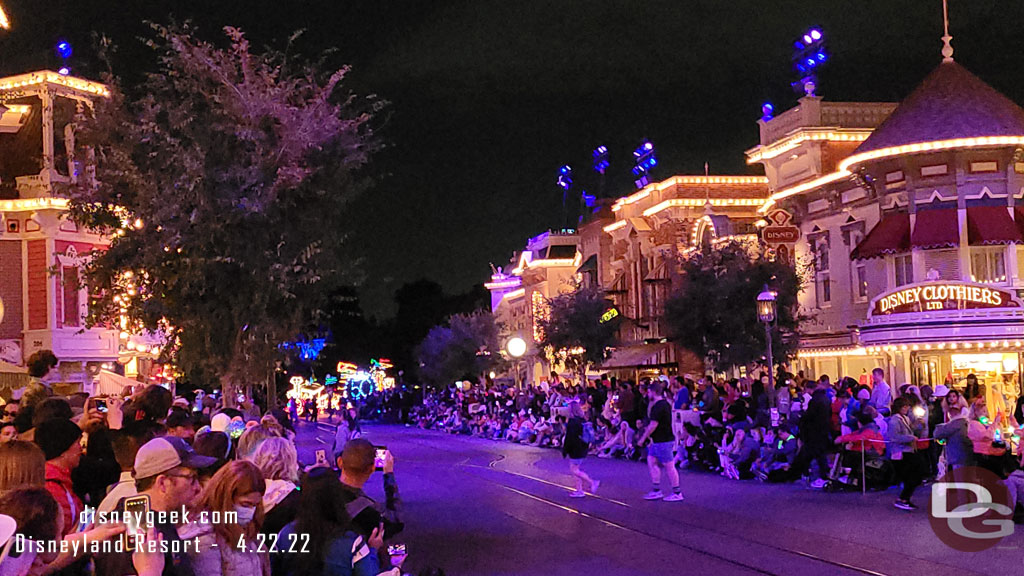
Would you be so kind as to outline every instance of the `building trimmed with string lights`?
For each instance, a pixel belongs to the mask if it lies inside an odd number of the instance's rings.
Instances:
[[[664,320],[665,306],[672,288],[673,267],[678,264],[678,256],[700,247],[733,240],[757,242],[758,209],[767,201],[768,178],[758,176],[679,175],[644,187],[631,195],[618,199],[612,207],[613,220],[602,228],[611,238],[611,245],[604,255],[610,269],[602,286],[612,299],[621,318],[619,339],[620,343],[601,369],[631,378],[681,372],[702,373],[702,360],[671,342]]]
[[[492,268],[491,281],[485,284],[491,295],[491,308],[495,321],[502,327],[505,341],[516,336],[527,343],[527,350],[521,362],[522,368],[515,380],[536,384],[546,379],[552,367],[547,357],[537,345],[541,338],[539,321],[547,312],[549,299],[575,289],[578,270],[582,263],[579,249],[580,237],[576,229],[548,230],[528,240],[524,249],[514,254],[507,267]]]
[[[774,192],[762,212],[778,206],[792,213],[802,235],[795,247],[796,259],[809,265],[808,286],[799,297],[802,309],[810,318],[802,325],[798,366],[809,378],[819,375],[864,377],[876,366],[884,368],[891,384],[960,385],[970,372],[1009,405],[1018,395],[1024,338],[1024,249],[1024,110],[954,61],[947,33],[942,63],[900,104],[833,104],[805,96],[796,107],[761,123],[761,145],[747,152],[748,162],[763,164]]]
[[[155,357],[154,341],[111,327],[85,328],[89,290],[80,280],[80,271],[89,253],[109,245],[104,238],[69,221],[67,200],[56,195],[55,190],[78,179],[82,150],[75,150],[74,117],[96,99],[109,96],[109,90],[102,84],[51,71],[41,71],[0,79],[0,362],[8,373],[24,370],[26,360],[36,351],[51,349],[60,361],[58,386],[64,391],[95,391],[98,386],[109,392],[128,384],[116,365],[119,361],[130,375],[139,371],[140,362],[150,363]]]

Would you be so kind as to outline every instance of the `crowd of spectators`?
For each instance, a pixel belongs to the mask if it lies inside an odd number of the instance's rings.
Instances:
[[[372,443],[360,437],[352,414],[345,419],[350,434],[339,434],[331,454],[304,464],[299,461],[293,421],[284,409],[264,413],[244,396],[237,408],[225,408],[215,396],[201,394],[174,398],[169,390],[157,385],[141,386],[128,396],[57,396],[45,382],[54,362],[33,373],[34,379],[17,400],[3,402],[0,429],[0,514],[13,518],[17,534],[0,534],[0,576],[56,574],[217,576],[401,575],[405,549],[391,549],[402,533],[401,505],[391,452],[381,459]],[[130,502],[142,502],[157,516],[153,524],[144,526],[106,519],[108,513],[123,514]],[[382,469],[385,502],[376,502],[362,488]],[[140,532],[156,546],[129,550]],[[20,539],[38,543],[27,547],[13,545]],[[441,571],[432,568],[423,573],[438,575]]]
[[[475,386],[468,381],[428,395],[411,413],[411,423],[423,428],[542,447],[562,448],[568,426],[576,406],[588,433],[588,455],[658,463],[664,457],[650,458],[653,445],[646,436],[653,418],[649,408],[662,398],[672,405],[672,458],[676,467],[715,472],[730,479],[769,482],[805,481],[811,488],[834,490],[886,489],[897,484],[899,492],[893,506],[907,511],[918,508],[911,499],[919,486],[948,472],[970,466],[987,469],[1005,482],[1020,516],[1024,501],[1024,467],[1018,447],[1024,416],[1024,401],[1018,401],[1014,410],[988,411],[986,395],[972,374],[961,389],[941,384],[937,387],[905,385],[893,389],[879,368],[859,379],[844,376],[835,381],[824,375],[813,381],[779,368],[772,391],[766,369],[756,370],[753,377],[730,380],[682,376],[625,381],[609,377],[573,381],[554,373],[538,386],[515,387]]]

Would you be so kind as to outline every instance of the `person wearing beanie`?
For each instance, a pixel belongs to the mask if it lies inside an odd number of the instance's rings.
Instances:
[[[74,532],[78,524],[79,513],[83,511],[82,502],[72,489],[71,473],[79,464],[82,454],[81,438],[82,430],[69,419],[57,418],[41,422],[36,428],[35,441],[42,450],[46,459],[45,472],[46,488],[58,503],[64,520],[62,536]]]

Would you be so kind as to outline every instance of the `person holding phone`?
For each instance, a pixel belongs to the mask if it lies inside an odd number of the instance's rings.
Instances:
[[[382,572],[379,551],[383,546],[384,525],[375,526],[369,535],[363,535],[362,530],[352,522],[348,509],[350,491],[329,469],[317,468],[310,473],[302,488],[297,517],[280,531],[278,538],[279,553],[271,556],[272,573],[285,576],[302,576],[313,574],[328,576],[400,576],[400,567],[405,559],[404,550],[389,559],[394,568]],[[289,546],[291,542],[302,543],[296,547]]]
[[[158,437],[147,442],[139,448],[135,458],[134,470],[138,495],[147,497],[149,509],[155,512],[178,512],[195,500],[200,491],[198,470],[212,466],[217,460],[211,457],[198,455],[182,438],[170,437]],[[126,575],[137,574],[131,553],[96,554],[96,574],[109,574]],[[165,556],[161,573],[165,576],[189,576],[194,574],[190,560],[182,544],[177,544],[177,553],[168,552]],[[146,527],[154,529],[159,538],[169,542],[180,541],[176,525],[169,523]],[[126,501],[121,501],[114,510],[124,511]],[[146,566],[151,566],[156,560],[148,558]]]
[[[403,526],[400,517],[401,502],[394,472],[394,459],[390,451],[386,451],[382,468],[384,489],[386,500],[383,505],[375,501],[364,492],[363,488],[375,472],[376,447],[365,439],[359,438],[348,442],[337,461],[341,472],[340,479],[348,497],[347,507],[352,518],[374,518],[373,526],[366,523],[357,526],[361,535],[368,538],[377,522],[384,522],[389,537],[400,531]]]

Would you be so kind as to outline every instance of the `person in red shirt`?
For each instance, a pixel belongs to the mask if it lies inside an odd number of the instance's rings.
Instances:
[[[83,510],[82,502],[72,489],[71,473],[79,464],[82,453],[81,439],[82,431],[77,424],[63,418],[55,418],[41,423],[36,427],[35,441],[43,451],[46,459],[45,472],[45,486],[54,498],[59,506],[64,520],[62,537],[75,531],[78,524],[79,515]]]
[[[835,441],[836,444],[847,444],[847,449],[857,453],[862,451],[876,455],[884,454],[885,438],[880,432],[877,425],[870,414],[862,412],[857,415],[857,420],[860,425],[859,429],[848,434],[837,437]]]

